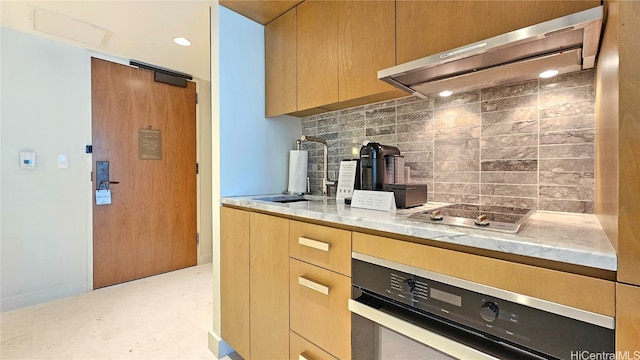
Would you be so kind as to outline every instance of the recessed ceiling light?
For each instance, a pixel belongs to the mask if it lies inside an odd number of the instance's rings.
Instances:
[[[191,44],[191,42],[187,39],[183,37],[177,37],[173,38],[174,43],[175,43],[182,46],[190,46]]]
[[[558,74],[558,70],[548,70],[539,74],[539,77],[544,78],[550,78],[555,76]]]
[[[446,90],[441,92],[438,94],[442,97],[447,97],[451,95],[452,95],[452,91]]]

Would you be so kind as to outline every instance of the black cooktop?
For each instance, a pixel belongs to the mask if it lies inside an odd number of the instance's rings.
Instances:
[[[517,233],[528,218],[535,213],[535,209],[473,204],[453,204],[413,214],[409,218],[419,221],[433,223],[440,223],[449,225],[469,227],[513,233]]]

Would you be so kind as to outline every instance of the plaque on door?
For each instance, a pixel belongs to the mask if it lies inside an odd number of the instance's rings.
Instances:
[[[138,130],[138,152],[140,160],[162,160],[162,135],[161,130],[158,130],[149,128],[145,129],[140,127]]]

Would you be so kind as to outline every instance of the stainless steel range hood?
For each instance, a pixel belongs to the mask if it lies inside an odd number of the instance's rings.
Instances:
[[[554,69],[566,73],[594,67],[599,44],[603,18],[603,6],[583,11],[507,33],[441,53],[419,59],[379,71],[378,78],[386,82],[423,98],[435,95],[445,90],[461,92],[534,79],[545,70]]]

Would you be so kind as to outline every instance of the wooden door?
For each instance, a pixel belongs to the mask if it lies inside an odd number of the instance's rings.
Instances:
[[[196,265],[196,156],[195,83],[189,82],[186,88],[155,82],[153,72],[92,58],[92,109],[93,185],[96,189],[96,161],[109,161],[110,180],[120,182],[110,185],[112,200],[111,205],[98,205],[93,201],[93,259],[94,289],[190,266]]]

